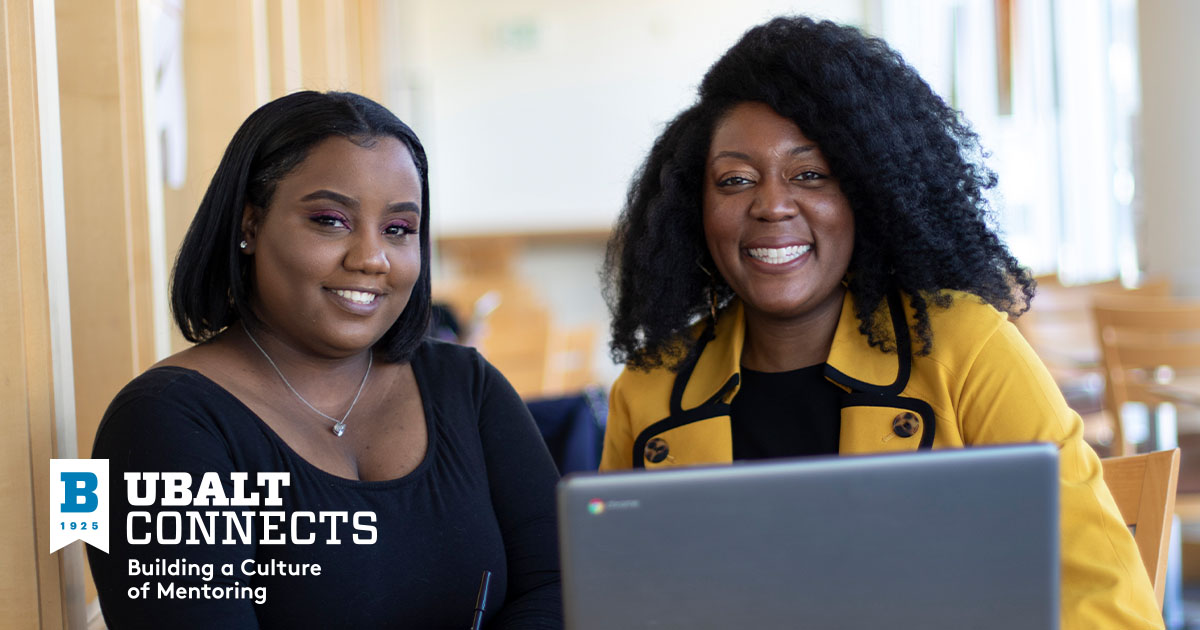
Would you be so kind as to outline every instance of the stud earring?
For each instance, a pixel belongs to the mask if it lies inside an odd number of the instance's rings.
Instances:
[[[242,240],[239,244],[239,248],[243,250],[245,250],[248,246],[248,244],[246,240]]]

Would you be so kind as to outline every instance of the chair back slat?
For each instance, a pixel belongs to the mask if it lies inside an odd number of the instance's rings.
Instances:
[[[1127,369],[1142,369],[1152,371],[1160,366],[1170,367],[1176,370],[1191,368],[1200,368],[1200,343],[1162,345],[1158,344],[1130,345],[1115,344],[1114,349],[1122,365]]]
[[[1114,327],[1151,330],[1156,329],[1164,329],[1193,330],[1200,329],[1200,321],[1196,317],[1197,310],[1200,306],[1192,303],[1179,301],[1172,298],[1159,296],[1124,295],[1120,296],[1109,295],[1097,297],[1092,301],[1094,306],[1105,310],[1107,324]]]
[[[1118,280],[1078,284],[1064,284],[1055,274],[1036,276],[1037,291],[1028,311],[1012,321],[1045,365],[1071,405],[1084,421],[1086,439],[1097,449],[1113,449],[1120,453],[1124,443],[1117,416],[1108,406],[1103,387],[1105,377],[1091,306],[1094,300],[1113,296],[1166,297],[1170,291],[1169,281],[1163,276],[1147,277],[1137,288],[1127,288]]]
[[[1140,455],[1102,459],[1104,479],[1127,526],[1132,528],[1135,542],[1161,607],[1164,595],[1164,584],[1172,520],[1175,504],[1180,450],[1176,449]]]
[[[1092,311],[1106,382],[1105,393],[1106,405],[1118,420],[1113,427],[1115,451],[1126,455],[1133,451],[1127,440],[1121,412],[1126,402],[1158,403],[1164,400],[1155,390],[1155,385],[1162,383],[1164,375],[1186,376],[1193,373],[1200,374],[1200,302],[1186,302],[1163,297],[1137,297],[1127,296],[1107,296],[1093,300]]]

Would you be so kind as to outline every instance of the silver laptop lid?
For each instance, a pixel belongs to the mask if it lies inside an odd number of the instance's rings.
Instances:
[[[729,466],[569,476],[558,485],[558,501],[566,626],[573,630],[784,628],[892,628],[1006,630],[1055,630],[1058,626],[1059,582],[1057,450],[1050,444],[1036,444],[889,455],[778,460]]]

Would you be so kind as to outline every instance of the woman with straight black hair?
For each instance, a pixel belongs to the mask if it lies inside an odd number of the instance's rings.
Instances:
[[[848,26],[790,16],[752,28],[710,68],[701,83],[696,102],[667,125],[634,180],[607,254],[607,295],[613,315],[612,352],[627,367],[613,387],[601,469],[654,468],[794,456],[897,452],[1023,442],[1052,442],[1058,447],[1061,509],[1061,625],[1064,630],[1161,628],[1163,623],[1146,571],[1103,478],[1099,459],[1083,439],[1081,419],[1067,405],[1044,366],[1008,320],[1026,310],[1035,285],[991,228],[985,191],[996,183],[973,131],[888,44]],[[939,606],[939,593],[926,593],[927,600]]]
[[[92,455],[110,460],[112,484],[110,554],[88,550],[104,616],[111,628],[470,627],[481,601],[483,621],[491,628],[560,628],[561,618],[553,496],[557,473],[525,406],[502,376],[473,350],[426,339],[431,305],[428,172],[424,149],[414,132],[381,105],[356,94],[299,92],[266,104],[246,119],[227,149],[180,249],[171,286],[175,322],[193,346],[160,362],[122,389],[104,415]]]

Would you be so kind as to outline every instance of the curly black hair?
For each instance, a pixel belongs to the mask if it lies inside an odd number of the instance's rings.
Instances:
[[[604,267],[605,296],[612,314],[612,358],[633,368],[648,370],[663,366],[677,370],[697,345],[686,332],[711,310],[714,264],[706,247],[702,223],[702,177],[715,125],[730,108],[742,102],[762,102],[793,122],[821,147],[855,216],[855,243],[846,281],[862,333],[881,351],[898,351],[889,325],[874,316],[886,296],[895,289],[907,294],[916,313],[915,332],[921,346],[911,351],[925,355],[933,345],[928,309],[950,305],[945,289],[967,292],[1015,317],[1026,310],[1036,285],[989,226],[990,209],[983,193],[996,185],[996,175],[982,163],[985,156],[977,136],[957,111],[947,105],[903,58],[880,39],[869,37],[854,28],[803,17],[780,17],[750,30],[708,70],[700,86],[697,102],[669,123],[634,179],[608,245]],[[734,292],[718,273],[714,280],[718,304],[727,305]]]

